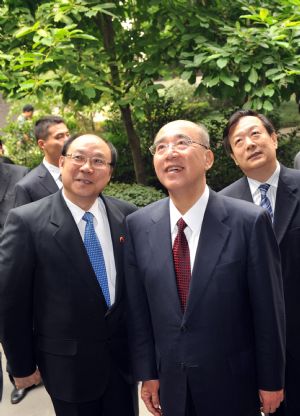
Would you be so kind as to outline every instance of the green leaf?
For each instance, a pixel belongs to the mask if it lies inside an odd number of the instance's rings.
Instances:
[[[217,63],[217,66],[221,69],[223,69],[226,65],[227,67],[228,59],[223,58],[219,58],[216,63]]]
[[[219,82],[219,78],[218,76],[213,78],[212,78],[206,82],[206,84],[208,87],[212,87],[218,84]]]
[[[271,111],[273,110],[273,106],[271,102],[267,100],[265,100],[263,104],[263,109],[267,111]]]
[[[262,20],[266,20],[267,16],[269,15],[269,11],[265,8],[261,8],[260,11],[259,15]]]
[[[272,68],[268,70],[267,70],[265,74],[266,76],[267,77],[268,77],[277,73],[281,71],[281,69],[279,68]]]
[[[193,73],[193,71],[185,71],[181,74],[181,78],[185,80],[189,80],[191,77]]]
[[[39,26],[39,22],[38,22],[33,25],[34,26],[29,27],[27,26],[23,27],[17,31],[15,33],[15,37],[18,38],[25,36],[37,30]]]
[[[248,79],[252,84],[256,84],[257,80],[258,80],[258,76],[257,72],[254,67],[252,67]]]
[[[222,73],[220,75],[220,80],[225,84],[231,87],[235,86],[234,85],[234,82],[226,75]]]
[[[250,92],[252,87],[250,83],[248,81],[245,85],[244,89],[246,92]]]

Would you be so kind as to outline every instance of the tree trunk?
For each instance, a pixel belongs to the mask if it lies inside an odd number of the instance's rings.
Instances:
[[[139,137],[134,127],[132,117],[131,109],[129,105],[124,106],[119,106],[121,112],[122,118],[126,130],[128,141],[130,147],[133,160],[135,175],[137,183],[146,184],[146,178],[145,169],[143,161]],[[111,16],[102,14],[95,17],[96,22],[102,33],[104,47],[110,59],[110,63],[109,64],[112,84],[118,87],[121,86],[119,69],[116,63],[117,62],[117,58],[115,50],[115,35]]]
[[[120,106],[120,110],[122,115],[122,119],[125,126],[129,144],[131,150],[137,183],[144,184],[145,186],[146,182],[146,176],[145,171],[139,138],[135,130],[133,125],[130,106],[128,105],[126,106]]]

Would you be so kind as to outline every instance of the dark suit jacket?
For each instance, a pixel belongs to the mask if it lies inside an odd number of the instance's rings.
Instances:
[[[8,213],[10,209],[14,207],[15,202],[14,189],[15,184],[23,177],[28,173],[29,169],[25,167],[9,164],[4,163],[0,163],[0,234],[1,232]]]
[[[15,187],[15,207],[23,205],[41,199],[58,191],[58,187],[55,181],[43,163],[42,163],[35,168],[24,178],[17,183]]]
[[[292,356],[300,358],[300,309],[299,305],[300,283],[299,273],[300,267],[300,171],[287,168],[281,165],[274,214],[274,229],[280,249],[282,261],[282,270],[286,308],[287,342],[287,350]],[[221,194],[248,201],[253,202],[247,178],[243,177],[220,192]]]
[[[100,397],[106,386],[110,371],[111,359],[115,362],[124,376],[130,381],[130,365],[128,355],[126,321],[123,293],[123,263],[124,219],[127,214],[135,210],[133,205],[108,197],[103,197],[109,220],[117,272],[116,289],[116,300],[109,312],[94,273],[77,226],[59,191],[41,200],[10,210],[0,247],[0,337],[14,376],[21,377],[30,375],[38,365],[46,388],[51,396],[65,401],[78,402],[94,400]]]
[[[126,279],[129,302],[129,317],[130,343],[135,376],[138,380],[159,379],[162,410],[165,416],[183,416],[188,382],[198,414],[209,416],[243,416],[258,408],[258,389],[275,390],[283,388],[284,360],[284,306],[278,247],[267,212],[254,205],[220,196],[211,191],[204,218],[192,275],[189,298],[185,315],[181,312],[173,263],[169,211],[169,199],[161,200],[127,217],[128,232],[125,252],[126,266]]]

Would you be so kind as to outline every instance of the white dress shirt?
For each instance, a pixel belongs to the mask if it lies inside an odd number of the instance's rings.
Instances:
[[[63,185],[61,181],[61,175],[60,168],[47,162],[45,158],[44,157],[43,162],[42,162],[53,178],[57,185],[59,189],[61,189]]]
[[[116,277],[116,270],[113,247],[108,219],[106,209],[104,203],[101,198],[97,198],[94,203],[88,211],[94,215],[93,221],[96,234],[100,242],[102,249],[106,268],[111,305],[114,303],[115,299]],[[83,241],[84,237],[86,222],[82,218],[85,213],[81,208],[70,201],[65,195],[63,190],[62,194],[68,207],[70,210],[75,222],[78,228]]]
[[[279,176],[280,172],[280,165],[278,161],[277,160],[276,168],[275,170],[269,179],[264,182],[260,182],[251,178],[247,177],[249,185],[253,200],[256,205],[260,205],[261,201],[261,194],[259,188],[259,187],[262,183],[266,183],[270,185],[270,186],[267,192],[267,197],[269,198],[271,205],[273,213],[274,215],[275,209],[276,197],[278,185]]]
[[[200,235],[203,219],[209,197],[209,189],[207,185],[206,186],[204,192],[195,204],[183,215],[177,209],[171,199],[169,204],[170,214],[170,223],[171,229],[172,247],[178,232],[177,221],[182,217],[185,222],[187,226],[184,231],[186,236],[189,247],[190,255],[191,271],[192,273],[193,268]]]

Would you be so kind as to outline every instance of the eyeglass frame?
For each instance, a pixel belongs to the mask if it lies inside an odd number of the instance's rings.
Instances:
[[[67,153],[69,154],[64,155],[64,157],[68,158],[74,165],[82,167],[83,166],[89,161],[89,162],[93,169],[99,170],[107,166],[113,167],[113,163],[112,162],[108,162],[104,160],[99,157],[99,161],[100,160],[104,163],[101,165],[97,166],[94,165],[93,160],[95,158],[97,159],[98,157],[97,156],[89,157],[86,156],[81,154]],[[82,163],[77,163],[80,161],[74,159],[74,155],[75,156],[82,158]]]
[[[167,149],[169,149],[171,146],[172,151],[174,148],[179,152],[183,151],[181,150],[176,149],[177,141],[179,141],[181,139],[185,139],[187,142],[187,148],[191,147],[192,144],[196,144],[200,146],[201,146],[207,150],[208,150],[211,148],[208,146],[193,140],[188,136],[180,134],[179,136],[178,134],[178,139],[175,143],[169,142],[171,143],[165,143],[166,148],[165,149],[162,154],[156,153],[156,149],[157,145],[158,144],[162,141],[159,141],[150,146],[149,149],[150,152],[153,156],[158,155],[162,155],[166,153]]]

